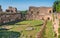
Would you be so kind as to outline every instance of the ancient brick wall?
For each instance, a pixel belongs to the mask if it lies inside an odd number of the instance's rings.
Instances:
[[[10,6],[7,10],[6,8],[6,12],[11,12],[16,13],[17,12],[17,8],[13,7]]]
[[[35,20],[45,19],[49,18],[47,17],[48,15],[50,20],[51,18],[51,14],[53,13],[52,8],[53,7],[29,7],[29,9],[27,13],[26,18],[28,20],[32,20],[36,19]]]
[[[4,23],[12,21],[21,20],[21,14],[19,13],[5,13],[1,14],[0,12],[0,23]]]
[[[59,20],[60,18],[60,13],[57,13],[57,16]]]

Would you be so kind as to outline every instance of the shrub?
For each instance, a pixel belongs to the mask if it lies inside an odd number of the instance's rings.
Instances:
[[[60,28],[58,28],[58,33],[60,33]]]
[[[58,35],[58,38],[60,38],[60,35]]]

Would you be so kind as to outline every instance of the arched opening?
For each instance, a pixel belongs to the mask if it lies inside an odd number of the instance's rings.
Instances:
[[[6,12],[10,12],[10,10],[6,10]]]
[[[11,12],[13,12],[12,9]]]
[[[39,14],[39,11],[36,13]]]
[[[48,12],[51,13],[51,10]]]
[[[49,16],[47,19],[50,20]]]
[[[31,14],[33,14],[33,11],[31,11]]]

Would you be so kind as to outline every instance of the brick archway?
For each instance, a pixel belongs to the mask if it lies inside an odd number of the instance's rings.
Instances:
[[[49,20],[50,20],[50,17],[46,18]]]

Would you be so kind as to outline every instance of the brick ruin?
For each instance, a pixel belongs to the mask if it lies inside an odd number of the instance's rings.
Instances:
[[[23,15],[21,15],[23,14],[19,12],[19,14],[17,8],[11,7],[8,8],[8,10],[7,8],[5,12],[3,12],[1,6],[0,7],[0,23],[4,23],[12,21],[21,20],[23,19],[28,20],[48,20],[46,19],[51,20],[52,20],[52,15],[53,11],[52,7],[38,7],[30,6],[28,11],[27,9],[27,14]],[[56,15],[60,18],[60,14]]]
[[[1,9],[1,5],[0,7],[0,23],[5,23],[18,20],[21,20],[21,13],[19,13],[17,12],[17,8],[9,7],[10,8],[6,9],[6,12],[3,12]]]
[[[52,7],[35,7],[31,6],[30,8],[29,6],[29,9],[27,13],[26,18],[28,20],[41,20],[39,19],[44,20],[48,19],[51,20],[52,19],[52,15],[53,11],[52,12]]]
[[[12,21],[19,20],[21,19],[21,14],[19,13],[1,13],[0,16],[0,23],[4,23]]]
[[[9,6],[8,10],[7,8],[6,11],[7,12],[12,12],[16,13],[17,12],[17,8],[16,8]]]

